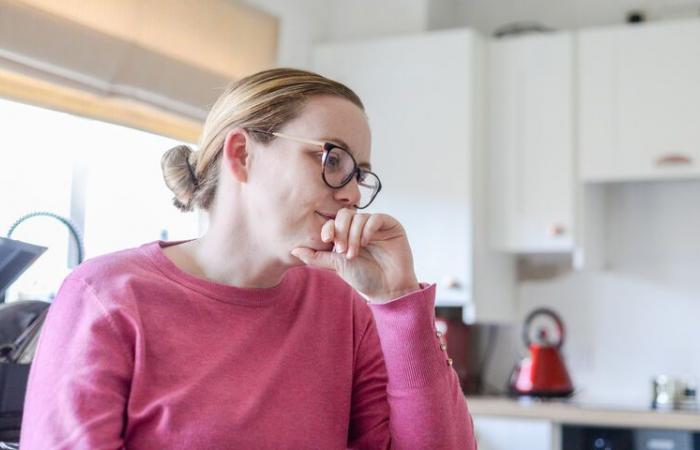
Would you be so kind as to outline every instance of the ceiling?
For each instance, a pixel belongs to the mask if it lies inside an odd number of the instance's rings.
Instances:
[[[678,17],[700,16],[700,1],[678,0],[429,0],[431,28],[445,28],[455,26],[470,26],[489,34],[502,26],[516,22],[534,22],[556,29],[575,29],[586,27],[623,23],[628,12],[634,10],[642,10],[650,20]]]

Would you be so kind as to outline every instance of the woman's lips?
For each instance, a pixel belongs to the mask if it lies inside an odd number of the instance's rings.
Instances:
[[[316,213],[323,217],[327,220],[334,220],[335,218],[335,214],[327,214],[317,211],[316,212]]]

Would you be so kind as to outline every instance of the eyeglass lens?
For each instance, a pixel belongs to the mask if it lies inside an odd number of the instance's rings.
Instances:
[[[340,188],[349,182],[352,177],[356,176],[361,197],[358,207],[363,208],[370,204],[378,192],[380,183],[376,175],[365,170],[359,169],[359,175],[355,162],[352,157],[346,150],[335,147],[327,152],[324,161],[324,176],[327,183],[332,187]]]

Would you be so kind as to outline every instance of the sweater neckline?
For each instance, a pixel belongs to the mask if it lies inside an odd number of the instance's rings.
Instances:
[[[186,272],[181,269],[164,254],[163,248],[183,243],[190,240],[172,241],[165,241],[160,240],[141,245],[140,250],[144,253],[160,272],[172,280],[210,298],[229,303],[255,307],[271,305],[276,303],[285,298],[294,297],[298,283],[296,283],[298,268],[294,268],[287,270],[279,284],[269,288],[246,288],[229,285],[198,277]]]

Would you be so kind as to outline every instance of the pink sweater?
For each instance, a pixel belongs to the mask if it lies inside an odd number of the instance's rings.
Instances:
[[[302,267],[289,270],[280,285],[266,289],[244,289],[210,282],[182,272],[162,252],[163,241],[92,259],[74,270],[61,287],[45,323],[30,374],[20,444],[23,450],[71,449],[343,449],[475,449],[471,419],[454,370],[449,366],[434,327],[434,284],[384,305],[369,305],[333,272]]]

